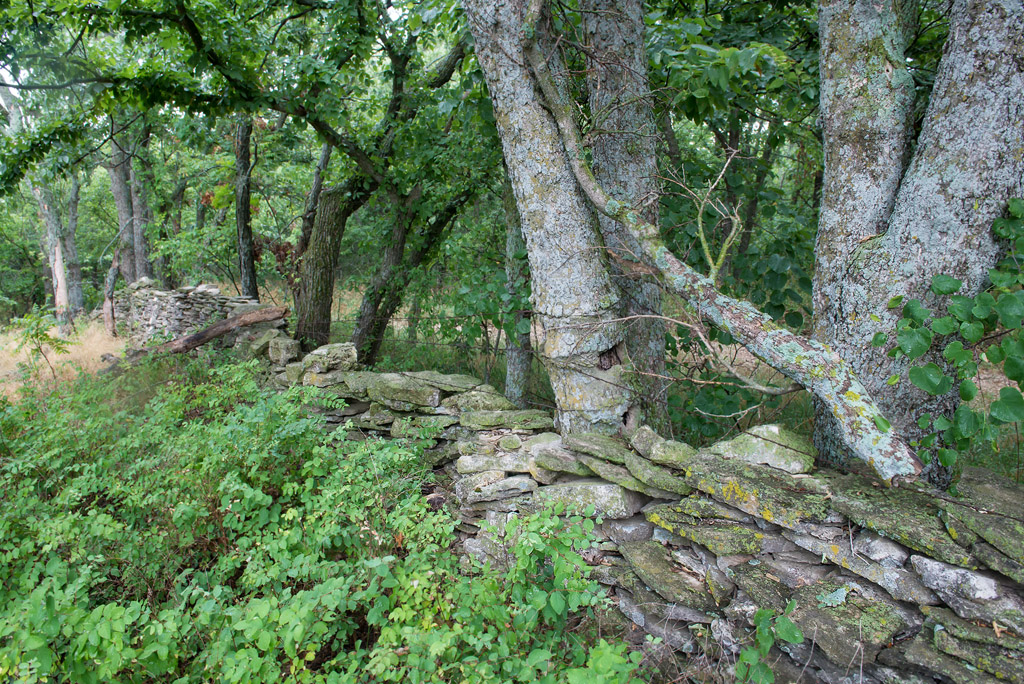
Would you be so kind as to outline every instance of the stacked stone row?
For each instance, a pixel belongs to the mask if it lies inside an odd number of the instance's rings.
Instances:
[[[375,373],[359,370],[352,345],[329,345],[300,358],[297,343],[270,332],[251,351],[270,354],[276,379],[282,385],[303,384],[346,399],[346,407],[326,409],[328,423],[357,440],[371,436],[430,439],[428,458],[452,476],[465,553],[498,566],[508,562],[508,541],[500,532],[511,517],[561,502],[567,514],[599,517],[597,544],[584,555],[625,616],[675,650],[732,663],[751,641],[750,628],[758,607],[780,614],[795,605],[789,616],[806,637],[799,646],[777,641],[770,658],[778,682],[891,683],[1024,681],[1024,499],[1017,488],[981,469],[966,468],[959,485],[960,498],[910,488],[888,489],[864,475],[815,468],[815,449],[806,441],[777,426],[762,426],[703,450],[662,438],[647,427],[637,430],[628,442],[598,434],[557,435],[549,413],[516,409],[493,388],[470,376],[434,373]]]
[[[116,294],[114,300],[115,320],[126,325],[133,344],[142,344],[156,337],[175,337],[201,329],[220,319],[259,307],[259,302],[243,297],[231,297],[224,295],[213,285],[201,285],[168,291],[157,289],[155,281],[149,278],[141,278]]]

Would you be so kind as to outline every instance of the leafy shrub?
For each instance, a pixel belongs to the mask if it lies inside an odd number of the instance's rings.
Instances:
[[[305,410],[314,390],[298,388],[280,394],[260,387],[255,363],[221,366],[157,359],[114,381],[84,378],[63,394],[27,393],[19,402],[0,405],[0,678],[17,681],[288,681],[311,682],[399,681],[629,681],[636,664],[623,649],[601,642],[590,648],[573,635],[571,621],[603,600],[574,550],[591,542],[581,524],[568,528],[551,512],[514,523],[514,566],[503,577],[488,568],[471,577],[460,572],[460,559],[450,549],[455,522],[447,512],[429,510],[420,491],[426,477],[419,447],[399,442],[335,440],[323,430],[323,420]]]

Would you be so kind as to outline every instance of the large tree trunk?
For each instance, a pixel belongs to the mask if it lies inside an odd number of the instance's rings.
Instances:
[[[532,357],[531,332],[529,328],[523,333],[519,329],[524,320],[527,326],[532,327],[532,318],[528,312],[516,311],[513,320],[513,332],[508,336],[506,344],[506,377],[505,396],[515,405],[523,409],[527,407],[526,395],[529,384]],[[526,251],[526,247],[514,193],[510,182],[506,179],[503,195],[506,229],[505,266],[508,292],[515,300],[520,292],[529,286],[527,269],[519,254]]]
[[[151,131],[148,125],[143,128],[142,134],[135,151],[135,158],[127,162],[129,177],[133,218],[133,240],[136,278],[153,277],[153,269],[150,257],[148,230],[153,221],[153,215],[149,200],[149,190],[138,168],[141,164],[139,158],[145,151],[149,144]]]
[[[929,397],[906,381],[907,358],[890,359],[885,348],[869,344],[876,332],[892,333],[902,312],[886,306],[892,297],[918,298],[940,316],[946,301],[928,292],[933,274],[948,274],[965,282],[961,294],[973,295],[982,288],[999,250],[991,234],[992,220],[1004,213],[1008,198],[1024,194],[1024,5],[1018,0],[958,0],[952,4],[949,35],[912,161],[905,163],[911,140],[912,83],[904,65],[903,47],[908,39],[908,8],[896,3],[823,3],[819,17],[821,30],[822,116],[825,133],[825,172],[814,287],[815,337],[829,344],[848,360],[898,431],[911,440],[921,434],[914,423],[920,414],[948,415],[959,401],[955,393],[942,397]],[[820,410],[816,438],[823,451],[839,462],[846,456],[827,411]],[[904,380],[892,386],[886,381],[894,375]]]
[[[130,161],[123,143],[123,135],[116,122],[112,120],[112,126],[116,132],[111,137],[111,160],[107,168],[111,182],[111,189],[118,219],[118,260],[120,271],[125,281],[130,284],[136,280],[136,266],[134,240],[134,215],[131,196],[129,167]]]
[[[295,252],[297,256],[301,256],[307,248],[311,237],[323,184],[323,175],[329,163],[333,147],[328,142],[322,144],[321,153],[314,171],[310,191],[307,198],[302,217],[301,230]]]
[[[584,34],[590,49],[586,51],[587,81],[590,108],[593,119],[592,139],[593,171],[596,179],[614,198],[629,202],[639,200],[641,204],[633,208],[649,222],[657,226],[659,190],[657,179],[656,148],[658,137],[648,85],[643,4],[641,0],[584,0],[581,4]],[[659,284],[651,278],[638,278],[625,272],[613,261],[611,265],[613,278],[622,295],[619,304],[619,316],[627,318],[625,342],[628,364],[635,374],[628,378],[642,409],[644,420],[657,429],[667,428],[665,361],[665,328],[661,318],[661,294]],[[639,243],[621,223],[601,214],[599,221],[605,247],[619,255],[640,255]]]
[[[296,337],[308,348],[325,345],[329,340],[335,272],[338,266],[340,246],[348,219],[369,197],[376,187],[365,184],[365,179],[357,179],[322,191],[319,199],[314,225],[307,248],[302,257],[300,282],[297,300],[297,320]]]
[[[255,266],[255,254],[251,223],[251,175],[253,168],[250,155],[250,145],[252,129],[252,120],[247,117],[238,123],[234,142],[235,160],[235,211],[237,234],[238,258],[242,290],[242,295],[258,301],[259,297]]]
[[[69,299],[63,240],[64,229],[54,194],[50,186],[34,183],[30,184],[38,204],[39,214],[43,221],[45,229],[45,249],[50,272],[56,317],[63,327],[70,323]]]
[[[496,122],[520,214],[530,264],[532,309],[544,333],[540,356],[548,372],[556,398],[558,427],[564,432],[599,431],[613,433],[636,419],[640,406],[629,384],[633,372],[624,364],[629,356],[626,350],[627,327],[620,319],[620,293],[612,282],[593,209],[577,185],[560,140],[555,120],[536,95],[534,82],[522,55],[522,32],[525,10],[523,2],[494,3],[484,0],[465,0],[464,5],[476,43],[476,54],[485,75],[496,114]]]

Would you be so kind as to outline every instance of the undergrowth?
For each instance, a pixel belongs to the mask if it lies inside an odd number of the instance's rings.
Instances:
[[[455,522],[449,512],[430,510],[421,489],[429,477],[417,446],[394,441],[338,442],[325,432],[320,418],[304,411],[311,389],[296,388],[280,394],[261,387],[255,365],[156,359],[115,379],[84,377],[58,391],[26,389],[15,403],[0,399],[0,679],[27,682],[246,681],[349,682],[363,681],[568,682],[630,682],[639,656],[574,631],[580,617],[606,602],[577,552],[593,542],[581,520],[561,520],[551,510],[519,522],[513,547],[516,562],[503,574],[481,567],[466,575],[451,547]]]

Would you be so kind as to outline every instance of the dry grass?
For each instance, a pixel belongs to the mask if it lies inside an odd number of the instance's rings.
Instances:
[[[33,360],[27,350],[19,350],[16,333],[9,332],[0,334],[0,395],[12,398],[25,380],[36,383],[54,384],[72,379],[80,372],[92,373],[109,365],[101,359],[105,354],[120,355],[124,348],[124,340],[108,336],[100,320],[80,323],[78,332],[71,337],[68,354],[57,355],[50,349],[44,350],[56,373],[56,379],[43,359],[36,359],[33,370]],[[56,329],[52,329],[49,334],[56,335]],[[26,378],[25,369],[29,372]]]

